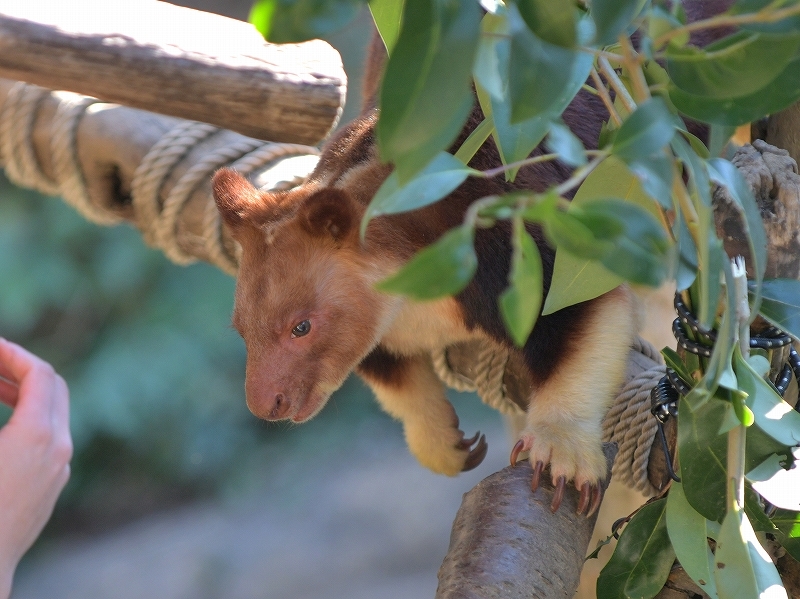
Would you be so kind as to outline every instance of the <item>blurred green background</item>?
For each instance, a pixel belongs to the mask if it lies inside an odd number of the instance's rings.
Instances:
[[[301,427],[265,423],[252,416],[246,408],[243,389],[245,352],[241,340],[229,324],[234,280],[206,263],[182,267],[170,263],[160,252],[146,247],[137,231],[127,224],[109,228],[92,225],[59,200],[13,186],[0,173],[0,334],[44,357],[66,378],[72,394],[71,418],[75,447],[72,475],[46,533],[94,533],[151,512],[247,483],[247,471],[256,463],[261,470],[284,451],[311,455],[353,437],[359,428],[400,438],[399,427],[382,414],[362,383],[352,376],[317,419]],[[328,40],[341,51],[349,79],[349,97],[342,124],[357,115],[361,66],[371,26],[366,13]],[[250,2],[199,1],[178,3],[238,18],[246,18]],[[0,424],[11,412],[0,406]]]

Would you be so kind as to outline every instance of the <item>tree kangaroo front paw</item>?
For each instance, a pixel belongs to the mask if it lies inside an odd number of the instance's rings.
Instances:
[[[488,447],[485,437],[478,432],[472,438],[466,438],[463,432],[457,428],[445,428],[430,426],[418,423],[406,423],[405,430],[406,441],[412,453],[420,463],[435,472],[453,476],[463,471],[472,470],[482,462],[486,455]]]

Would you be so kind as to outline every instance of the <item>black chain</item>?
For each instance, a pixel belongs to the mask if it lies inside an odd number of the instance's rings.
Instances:
[[[666,367],[666,374],[651,391],[651,411],[657,421],[657,427],[665,457],[669,476],[677,482],[681,481],[673,470],[671,457],[663,428],[664,423],[671,417],[676,417],[678,412],[677,404],[680,397],[689,394],[692,385],[685,381],[672,368]],[[673,321],[672,330],[679,346],[688,352],[708,359],[712,353],[713,345],[717,338],[717,330],[703,328],[697,319],[690,311],[681,298],[680,294],[676,293],[674,305],[678,317]],[[749,346],[754,349],[772,350],[792,344],[792,337],[776,327],[771,326],[757,335],[751,336]],[[800,354],[791,346],[787,361],[773,385],[782,398],[794,374],[800,388]],[[697,337],[697,341],[688,338],[685,329],[692,331]],[[794,407],[800,412],[800,397]]]

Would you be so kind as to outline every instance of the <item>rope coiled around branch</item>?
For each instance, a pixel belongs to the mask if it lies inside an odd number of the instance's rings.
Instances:
[[[647,341],[637,337],[631,350],[638,352],[653,362],[654,366],[637,374],[622,387],[603,420],[603,442],[615,442],[619,448],[612,471],[613,476],[628,486],[646,494],[653,494],[657,492],[648,479],[648,467],[650,452],[657,430],[657,422],[651,411],[650,392],[666,372],[658,351]],[[524,414],[522,408],[509,396],[503,380],[509,357],[508,350],[492,344],[484,344],[470,368],[475,373],[472,378],[453,369],[448,361],[446,348],[432,354],[433,365],[437,375],[444,384],[456,390],[476,392],[483,402],[508,416],[519,416]]]
[[[180,121],[151,147],[135,170],[131,184],[131,197],[135,222],[147,243],[159,248],[175,263],[187,264],[196,260],[193,250],[200,247],[211,262],[229,274],[235,274],[239,266],[236,245],[225,241],[221,221],[214,202],[210,197],[202,215],[201,234],[192,238],[180,234],[182,213],[194,193],[209,180],[214,171],[224,166],[231,166],[244,175],[269,172],[269,189],[285,189],[300,184],[316,165],[318,149],[303,145],[267,142],[240,136],[215,148],[202,151],[198,149],[203,142],[223,132],[216,127],[192,121]],[[0,109],[0,156],[9,179],[17,185],[34,189],[48,195],[59,195],[90,221],[104,225],[113,225],[123,220],[114,206],[103,206],[90,194],[77,150],[78,128],[89,107],[102,102],[97,99],[68,92],[53,91],[18,81],[13,85]],[[48,178],[38,161],[32,138],[37,112],[45,99],[56,100],[56,111],[50,127],[50,151],[55,179]],[[182,172],[166,193],[167,184],[181,168]],[[282,164],[298,157],[306,160],[293,160],[288,168]],[[194,162],[187,167],[184,163],[190,155]]]

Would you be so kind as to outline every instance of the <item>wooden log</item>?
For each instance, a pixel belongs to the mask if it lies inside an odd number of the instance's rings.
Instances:
[[[253,138],[315,145],[329,133],[341,115],[347,80],[338,52],[324,41],[316,40],[300,44],[268,45],[251,24],[153,0],[123,1],[83,0],[66,4],[56,0],[7,0],[0,5],[0,77],[21,80],[51,89],[66,90],[154,112],[210,123]]]
[[[554,514],[549,510],[554,490],[548,476],[543,476],[539,490],[532,495],[530,488],[530,468],[526,460],[514,468],[508,467],[486,478],[465,495],[453,525],[448,553],[439,571],[439,584],[435,599],[512,599],[573,597],[597,515],[588,518],[577,515],[578,493],[573,487],[568,487],[561,508]],[[616,454],[615,446],[607,445],[603,448],[610,468]]]

